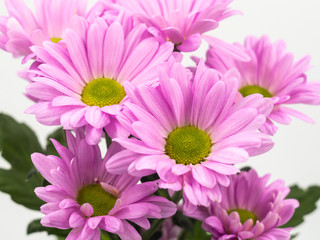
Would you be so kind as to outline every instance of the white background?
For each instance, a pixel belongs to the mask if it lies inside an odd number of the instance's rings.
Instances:
[[[223,21],[218,29],[210,33],[230,42],[238,41],[242,42],[247,35],[257,35],[268,34],[272,40],[284,39],[290,51],[295,53],[296,60],[307,54],[311,55],[313,68],[308,73],[309,81],[320,81],[320,35],[319,31],[320,19],[320,2],[315,0],[242,0],[234,2],[231,6],[243,12],[243,16],[236,16]],[[271,173],[272,179],[283,178],[288,185],[298,183],[304,187],[314,184],[320,184],[320,107],[312,106],[296,106],[295,109],[300,110],[310,116],[317,122],[314,126],[295,119],[289,126],[281,126],[278,132],[274,138],[275,146],[271,151],[261,156],[253,158],[246,164],[255,167],[261,175]],[[20,59],[13,59],[10,54],[0,51],[0,112],[8,113],[19,121],[28,123],[32,128],[36,129],[42,143],[44,144],[47,133],[51,132],[53,128],[43,126],[36,122],[34,116],[27,115],[23,112],[32,103],[22,95],[28,82],[16,76],[16,72],[23,68],[20,64]],[[0,239],[14,240],[19,239],[35,240],[54,239],[42,234],[26,235],[26,225],[32,220],[41,216],[39,212],[31,211],[12,202],[7,194],[0,193]],[[295,230],[299,235],[298,240],[308,239],[313,240],[319,239],[320,209],[307,217],[305,223]],[[204,56],[207,46],[205,45],[197,52],[197,56]],[[7,15],[6,11],[2,0],[0,6],[0,15]],[[4,160],[0,158],[0,167],[8,167]],[[192,63],[188,60],[187,65]]]

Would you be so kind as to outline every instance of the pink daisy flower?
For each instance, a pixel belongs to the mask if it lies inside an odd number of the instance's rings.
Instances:
[[[113,175],[107,172],[105,168],[106,160],[111,152],[118,148],[112,145],[103,160],[98,145],[88,145],[85,140],[82,132],[78,131],[75,138],[70,132],[67,132],[67,137],[69,149],[66,148],[53,139],[52,141],[61,158],[54,156],[48,156],[38,153],[32,154],[32,161],[37,169],[52,185],[36,188],[35,192],[39,198],[46,202],[41,208],[41,212],[46,215],[40,220],[43,226],[61,229],[72,229],[66,240],[100,240],[100,229],[119,235],[122,240],[141,240],[141,235],[128,223],[127,219],[145,229],[150,229],[150,224],[147,218],[166,218],[172,216],[176,211],[176,205],[163,197],[155,196],[151,196],[158,188],[156,183],[150,182],[138,184],[139,178],[133,177],[126,174],[122,175]]]
[[[32,47],[33,52],[44,62],[39,67],[39,71],[35,72],[38,76],[33,78],[33,82],[26,88],[26,94],[39,100],[25,112],[36,115],[37,120],[44,125],[61,125],[66,129],[76,129],[82,127],[86,127],[86,139],[89,144],[98,144],[104,128],[111,137],[122,132],[114,118],[121,111],[123,103],[127,100],[126,93],[122,85],[126,82],[131,82],[134,86],[157,77],[154,69],[159,64],[167,60],[171,55],[173,47],[171,43],[160,44],[154,37],[150,36],[146,30],[146,26],[141,25],[129,31],[118,22],[107,25],[105,21],[98,18],[94,23],[90,24],[84,19],[79,17],[77,31],[68,29],[65,34],[64,41],[67,48],[51,42],[45,42],[42,47]]]
[[[284,105],[301,103],[306,104],[320,104],[320,83],[308,83],[305,72],[310,68],[309,64],[310,58],[308,56],[295,63],[293,54],[286,51],[285,43],[281,41],[272,43],[266,35],[258,39],[254,37],[249,37],[245,39],[244,47],[251,59],[249,62],[242,62],[232,59],[221,50],[214,48],[209,49],[207,53],[207,59],[206,64],[210,67],[212,67],[223,73],[227,72],[230,68],[235,67],[239,70],[241,77],[239,87],[239,97],[244,96],[248,96],[255,93],[260,93],[265,97],[272,98],[275,104],[273,109],[268,118],[266,123],[261,130],[266,133],[272,135],[276,132],[277,128],[273,123],[273,121],[283,124],[289,124],[291,120],[291,116],[296,117],[313,124],[313,120],[301,113]],[[241,47],[240,44],[235,44],[235,46]]]
[[[160,85],[156,88],[143,84],[137,87],[127,84],[126,89],[131,102],[125,104],[129,110],[123,112],[123,116],[119,115],[118,120],[137,138],[129,138],[119,137],[112,140],[127,148],[112,156],[106,165],[108,171],[119,174],[129,171],[130,174],[140,176],[156,173],[160,176],[160,187],[178,191],[183,188],[184,195],[195,205],[199,204],[208,206],[210,201],[221,201],[220,185],[228,186],[229,182],[228,175],[236,174],[239,170],[233,164],[246,161],[250,155],[258,154],[269,150],[273,144],[269,137],[256,130],[265,123],[265,115],[269,114],[273,106],[271,99],[263,99],[259,94],[255,96],[256,105],[248,104],[244,101],[237,105],[233,105],[238,86],[238,74],[236,70],[232,70],[220,78],[214,69],[206,69],[202,61],[197,69],[195,76],[191,83],[190,73],[178,63],[174,64],[166,71],[160,71]]]
[[[201,43],[201,34],[217,28],[220,21],[228,17],[237,13],[236,11],[231,11],[228,6],[233,1],[231,0],[157,0],[138,0],[134,1],[130,0],[103,0],[107,8],[110,4],[114,2],[129,11],[134,17],[137,24],[144,23],[149,27],[149,31],[157,37],[159,41],[163,42],[170,41],[174,43],[177,50],[185,52],[197,50]]]
[[[259,177],[253,169],[248,172],[241,172],[241,174],[230,177],[230,185],[227,187],[221,187],[222,197],[221,203],[215,203],[209,208],[197,207],[189,205],[184,207],[187,215],[198,219],[204,221],[202,225],[203,229],[213,234],[212,240],[218,240],[227,239],[234,240],[238,239],[267,240],[271,239],[282,240],[288,240],[292,237],[289,232],[293,228],[278,228],[290,220],[295,210],[299,205],[298,201],[294,199],[284,199],[291,190],[285,186],[283,181],[279,180],[267,185],[270,175]]]
[[[64,30],[72,25],[72,20],[73,16],[78,15],[82,16],[85,14],[86,4],[87,0],[35,0],[35,15],[27,6],[23,0],[5,0],[6,5],[9,13],[9,17],[1,17],[0,22],[0,48],[8,52],[10,52],[16,57],[25,56],[24,62],[35,56],[30,49],[31,46],[42,46],[43,42],[48,40],[54,42],[59,42],[64,36]]]

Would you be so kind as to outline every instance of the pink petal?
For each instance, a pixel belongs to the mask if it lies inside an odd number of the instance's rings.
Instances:
[[[117,142],[123,146],[124,147],[134,152],[142,154],[151,154],[158,155],[163,153],[161,150],[153,149],[147,146],[140,141],[136,139],[130,138],[132,139],[114,138],[113,141]]]
[[[187,166],[180,164],[176,164],[172,166],[172,172],[177,175],[183,175],[189,172],[190,170],[191,172],[191,168],[188,166]]]
[[[211,161],[206,161],[202,163],[202,165],[212,170],[222,174],[230,175],[235,174],[239,172],[239,169],[233,166],[234,165],[222,164],[217,162]]]
[[[135,153],[129,150],[124,150],[115,154],[107,161],[106,165],[106,169],[110,172],[114,174],[121,174],[126,173],[129,166],[132,162],[139,158],[139,154],[135,154]]]
[[[216,180],[212,174],[208,169],[204,167],[200,164],[198,164],[192,167],[192,174],[195,180],[203,186],[208,188],[212,188],[216,183]]]
[[[158,188],[157,184],[154,182],[144,182],[146,183],[139,184],[131,187],[125,190],[121,195],[120,199],[122,204],[124,205],[128,205],[139,201],[147,196],[148,196],[154,193]]]
[[[70,217],[69,220],[69,224],[71,228],[76,228],[84,225],[85,223],[85,218],[76,212],[73,212]]]
[[[243,149],[242,148],[232,147],[228,147],[212,153],[206,159],[214,160],[214,161],[222,163],[231,164],[241,163],[247,161],[249,157],[248,153]]]
[[[92,204],[86,203],[84,204],[80,207],[80,209],[81,213],[87,217],[90,217],[94,212],[93,207],[90,205]]]
[[[183,52],[191,52],[196,50],[200,47],[202,40],[200,34],[194,34],[190,36],[185,40],[183,41],[181,45],[177,46],[177,49]]]
[[[209,45],[213,47],[213,48],[217,48],[220,50],[221,50],[227,54],[231,57],[238,61],[245,62],[246,62],[250,61],[250,57],[248,55],[243,49],[225,42],[217,38],[210,36],[202,36],[203,39],[209,43]]]
[[[123,232],[119,232],[117,233],[122,240],[141,240],[141,238],[140,234],[136,231],[134,227],[131,226],[128,222],[123,220],[122,222],[124,231]]]
[[[150,227],[150,222],[144,217],[140,217],[142,218],[132,219],[129,221],[133,222],[139,226],[145,229],[149,229]]]
[[[149,125],[145,123],[138,121],[136,123],[135,121],[132,125],[133,130],[136,132],[138,138],[140,139],[150,147],[158,150],[163,151],[165,150],[164,147],[166,143],[164,138],[159,135],[154,129],[152,125]]]
[[[132,219],[139,218],[147,215],[149,211],[148,204],[144,203],[135,203],[133,204],[127,205],[120,208],[114,215],[116,217],[120,219]]]
[[[92,106],[86,110],[85,117],[85,118],[90,125],[98,129],[101,128],[102,128],[107,125],[110,121],[108,116],[102,112],[101,112],[100,108],[96,106]]]
[[[104,76],[111,78],[117,78],[119,73],[120,69],[119,69],[121,61],[123,58],[124,39],[124,35],[122,27],[119,23],[115,22],[114,23],[110,25],[106,34],[104,42],[104,53],[103,51],[104,59]]]
[[[158,48],[159,44],[154,38],[147,38],[139,43],[127,59],[122,68],[120,73],[118,77],[118,80],[122,82],[125,81],[129,81],[134,78],[137,74],[145,68],[150,61],[154,55]]]
[[[96,128],[89,125],[86,125],[86,140],[88,144],[93,145],[97,145],[99,142],[102,136],[103,128]]]
[[[180,29],[173,27],[169,27],[167,28],[161,29],[162,32],[164,32],[164,34],[168,37],[170,41],[176,44],[178,44],[182,42],[183,40],[183,36],[180,30]]]
[[[100,223],[100,227],[105,230],[110,232],[115,233],[121,230],[123,226],[122,221],[115,217],[111,216],[105,216],[101,222]]]
[[[96,217],[92,217],[88,218],[87,223],[90,229],[91,228],[93,230],[97,228],[97,227],[103,219],[103,217],[102,216],[98,216]]]
[[[230,136],[239,132],[257,116],[257,110],[252,108],[244,108],[246,109],[241,109],[232,114],[228,116],[228,118],[223,121],[215,130],[212,135],[212,137],[215,142],[221,141],[220,140]]]
[[[213,228],[220,233],[224,233],[225,231],[223,225],[220,220],[216,217],[214,216],[210,216],[212,217],[209,217],[205,219],[205,223],[209,225]]]
[[[198,33],[202,34],[203,33],[214,29],[218,26],[218,22],[214,20],[208,19],[203,19],[195,22],[190,29],[189,28],[188,34],[193,34]]]

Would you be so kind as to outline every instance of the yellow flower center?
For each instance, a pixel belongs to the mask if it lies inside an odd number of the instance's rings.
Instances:
[[[242,95],[244,97],[249,96],[249,95],[258,93],[262,95],[264,96],[262,97],[271,98],[272,96],[272,94],[266,89],[256,85],[250,85],[242,87],[239,91]]]
[[[177,128],[171,132],[168,136],[166,140],[166,145],[165,147],[166,153],[170,158],[175,160],[177,164],[182,164],[187,165],[191,164],[196,165],[205,160],[204,158],[210,154],[212,145],[211,139],[209,135],[196,127],[192,126],[187,126],[185,127]]]
[[[108,214],[110,210],[114,207],[117,198],[103,189],[100,184],[92,184],[84,187],[78,192],[77,201],[80,205],[84,204],[85,203],[89,203],[93,208],[94,212],[92,216],[92,217],[97,216],[103,216]]]
[[[93,80],[87,84],[84,88],[81,96],[84,103],[90,106],[96,106],[101,107],[119,104],[126,95],[126,93],[124,89],[121,84],[120,84],[116,81],[112,79],[106,78],[99,78]]]
[[[257,219],[256,215],[252,212],[244,209],[231,209],[233,210],[229,210],[228,213],[229,215],[232,212],[237,212],[239,214],[241,223],[244,224],[248,219],[252,219],[254,225],[256,223]]]
[[[51,41],[55,43],[57,43],[63,39],[59,38],[51,38]]]

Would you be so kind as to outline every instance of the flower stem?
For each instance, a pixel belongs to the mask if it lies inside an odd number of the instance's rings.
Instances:
[[[182,198],[182,190],[180,191],[175,192],[171,199],[170,200],[176,204],[178,204],[178,203]]]
[[[151,238],[160,227],[164,221],[166,219],[157,219],[153,221],[151,225],[150,229],[149,229],[142,234],[142,239],[145,240],[149,240],[153,238]]]
[[[107,147],[108,150],[109,148],[112,143],[112,139],[107,133],[105,129],[103,129],[103,130],[105,134],[106,141]]]

